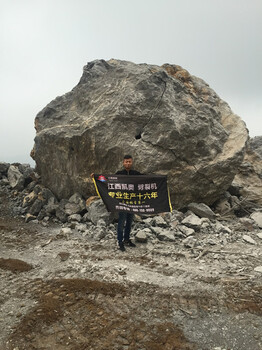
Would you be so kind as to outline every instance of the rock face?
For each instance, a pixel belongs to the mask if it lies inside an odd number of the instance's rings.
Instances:
[[[88,175],[93,172],[114,173],[121,167],[123,154],[133,154],[136,169],[143,173],[167,174],[171,196],[175,207],[180,208],[191,202],[213,203],[230,185],[243,158],[248,134],[244,122],[232,112],[229,106],[202,80],[191,75],[179,66],[166,64],[161,66],[134,63],[112,59],[108,61],[98,60],[88,63],[85,67],[79,83],[72,91],[52,101],[36,116],[35,123],[36,132],[35,145],[31,155],[35,161],[43,183],[59,198],[68,198],[76,192],[86,197],[94,194],[94,187]]]
[[[257,141],[262,141],[262,136],[257,136],[259,137],[252,138],[249,143],[243,162],[242,162],[234,179],[234,184],[240,187],[239,188],[240,195],[244,197],[248,200],[257,204],[262,205],[262,160],[261,143]]]
[[[260,157],[262,160],[262,136],[257,136],[251,139],[250,140],[250,148],[257,153]]]

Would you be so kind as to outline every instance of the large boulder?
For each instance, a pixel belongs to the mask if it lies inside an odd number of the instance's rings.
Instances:
[[[89,175],[93,172],[113,173],[121,167],[123,154],[131,153],[135,161],[135,168],[143,173],[167,174],[172,200],[175,207],[180,208],[191,202],[213,203],[230,185],[240,164],[243,159],[248,132],[243,121],[231,111],[230,107],[202,80],[189,74],[186,70],[179,66],[166,64],[162,66],[139,64],[111,59],[110,61],[98,60],[89,63],[84,67],[83,74],[77,86],[70,92],[50,102],[35,118],[36,137],[32,155],[45,186],[51,189],[58,198],[67,198],[77,192],[86,197],[94,194],[94,187]]]

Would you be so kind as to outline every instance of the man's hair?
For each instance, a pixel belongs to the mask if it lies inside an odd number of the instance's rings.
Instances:
[[[123,159],[132,159],[132,156],[130,155],[125,155]]]

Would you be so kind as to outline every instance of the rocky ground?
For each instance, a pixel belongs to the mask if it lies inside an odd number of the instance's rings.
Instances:
[[[182,213],[176,211],[168,216],[160,216],[153,218],[137,218],[132,231],[138,240],[136,248],[127,248],[126,252],[119,251],[116,245],[115,222],[105,225],[102,220],[95,225],[91,221],[62,223],[49,219],[25,221],[25,216],[14,216],[17,193],[5,184],[0,186],[0,330],[0,350],[40,349],[73,350],[95,349],[176,350],[262,350],[262,229],[249,217],[217,217],[213,219],[199,219],[192,212]]]

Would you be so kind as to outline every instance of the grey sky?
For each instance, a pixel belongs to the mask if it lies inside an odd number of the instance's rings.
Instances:
[[[29,156],[35,134],[34,119],[37,113],[48,103],[56,97],[70,91],[78,82],[82,74],[82,68],[89,61],[102,58],[106,60],[112,58],[127,60],[137,63],[147,63],[161,65],[165,63],[179,64],[192,74],[204,79],[232,109],[237,114],[246,122],[251,136],[262,135],[262,0],[99,0],[0,0],[0,90],[0,161],[13,162],[33,162]]]

